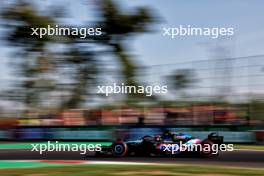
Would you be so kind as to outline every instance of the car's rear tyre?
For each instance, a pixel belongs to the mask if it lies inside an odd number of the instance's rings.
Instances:
[[[200,155],[205,158],[207,158],[211,157],[215,155],[213,149],[213,144],[215,144],[211,141],[209,140],[205,140],[201,143],[202,147],[202,150],[200,151]]]
[[[121,157],[126,155],[127,153],[127,147],[126,143],[125,143],[122,141],[118,141],[112,144],[112,152],[114,156],[118,156]]]

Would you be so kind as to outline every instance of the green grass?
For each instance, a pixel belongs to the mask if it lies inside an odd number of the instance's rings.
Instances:
[[[32,144],[47,144],[47,142],[17,142],[13,143],[9,142],[11,143],[0,143],[0,149],[31,149],[32,147],[31,143]],[[101,144],[102,146],[106,146],[112,144],[109,142],[58,142],[61,144],[79,144],[77,145],[84,144]],[[52,143],[54,144],[55,142],[53,141]]]
[[[27,168],[38,167],[42,167],[59,166],[67,166],[67,164],[59,163],[53,163],[43,162],[27,161],[14,161],[10,160],[8,161],[4,160],[0,160],[0,169],[11,168]]]
[[[236,168],[228,168],[212,166],[195,166],[187,165],[189,166],[169,165],[148,165],[146,166],[140,165],[87,165],[85,166],[63,167],[44,167],[40,168],[6,169],[0,169],[1,173],[4,173],[5,176],[103,176],[101,175],[108,176],[137,176],[137,175],[141,176],[145,175],[152,176],[157,176],[184,175],[182,176],[191,175],[210,176],[214,175],[221,176],[239,175],[246,176],[250,175],[253,176],[263,175],[264,169],[258,169]]]
[[[264,145],[247,145],[239,144],[235,144],[234,147],[234,149],[244,149],[259,150],[264,150]]]

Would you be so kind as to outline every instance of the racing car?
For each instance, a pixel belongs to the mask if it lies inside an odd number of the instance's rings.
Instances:
[[[203,140],[181,133],[164,132],[166,133],[150,136],[151,135],[144,136],[138,140],[129,141],[124,141],[120,139],[113,142],[111,146],[103,147],[101,151],[96,154],[103,155],[111,155],[119,157],[126,156],[172,156],[186,154],[196,154],[202,157],[210,157],[218,155],[219,145],[223,144],[223,136],[220,136],[215,133],[209,134],[206,139]],[[216,149],[217,151],[213,150]]]

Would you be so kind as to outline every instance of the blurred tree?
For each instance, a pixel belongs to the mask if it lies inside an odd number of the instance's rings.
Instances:
[[[68,96],[65,98],[60,96],[61,108],[78,108],[84,102],[86,97],[89,93],[89,85],[95,80],[97,71],[96,67],[96,63],[91,52],[83,47],[78,46],[77,38],[70,36],[65,36],[61,37],[44,35],[42,38],[31,35],[32,31],[31,28],[47,28],[48,25],[55,26],[55,18],[58,16],[47,16],[41,15],[37,8],[28,3],[21,3],[19,2],[5,11],[1,16],[8,22],[7,25],[11,29],[6,38],[12,46],[18,47],[19,55],[18,67],[19,71],[18,75],[22,77],[22,81],[17,84],[16,89],[9,92],[11,93],[10,97],[21,100],[27,107],[34,107],[42,101],[46,102],[55,97],[43,96],[43,92],[57,91],[57,93],[62,94],[66,92]],[[60,52],[48,50],[51,47],[58,47],[57,44],[64,45],[67,49]],[[60,69],[64,70],[66,67],[71,68],[72,72],[65,77],[65,75],[60,75]],[[71,83],[60,84],[61,78],[66,79],[71,79]],[[59,80],[54,79],[55,75],[59,76]]]
[[[136,65],[132,61],[125,44],[127,39],[134,34],[148,31],[148,26],[155,21],[148,10],[144,8],[137,8],[134,13],[128,14],[122,13],[120,8],[110,0],[101,0],[99,6],[100,19],[96,22],[96,26],[102,28],[103,36],[89,38],[88,44],[84,44],[82,39],[82,45],[79,45],[80,37],[67,36],[63,38],[45,35],[41,39],[40,37],[31,35],[32,31],[31,28],[47,28],[47,25],[54,26],[56,17],[53,12],[46,16],[30,3],[23,3],[23,1],[19,1],[4,11],[1,15],[7,23],[6,28],[10,29],[6,38],[12,46],[16,46],[16,58],[20,59],[14,63],[19,63],[17,71],[20,79],[15,88],[9,95],[15,99],[19,99],[28,107],[36,106],[42,98],[49,100],[49,96],[43,96],[43,92],[57,91],[70,93],[66,98],[61,98],[61,102],[63,108],[75,108],[80,106],[84,102],[86,97],[89,93],[90,89],[89,85],[95,80],[97,72],[97,63],[94,58],[95,54],[91,52],[89,43],[93,45],[95,41],[103,45],[110,46],[113,50],[112,52],[116,55],[121,66],[121,72],[124,77],[125,84],[138,86],[135,78],[137,70]],[[73,70],[72,74],[69,76],[72,82],[65,86],[53,79],[55,74],[60,74],[58,70],[66,65]],[[49,47],[53,47],[58,43],[66,46],[67,49],[62,54],[55,51],[50,52]],[[58,90],[58,84],[62,86]],[[54,59],[56,55],[60,58]]]
[[[183,96],[184,98],[185,94],[185,89],[186,89],[191,86],[195,82],[193,70],[189,69],[180,69],[176,71],[173,74],[168,77],[169,81],[176,91],[176,92],[179,91],[182,97]]]
[[[97,24],[98,27],[102,28],[103,35],[95,39],[104,45],[110,46],[113,50],[114,55],[115,54],[117,59],[121,66],[121,73],[124,78],[123,82],[127,85],[137,86],[138,84],[136,80],[137,66],[133,62],[125,45],[126,41],[131,35],[145,32],[149,31],[149,26],[154,23],[154,16],[151,14],[149,9],[143,8],[141,7],[134,10],[134,13],[123,13],[123,10],[115,3],[111,0],[102,0],[98,2],[99,12],[99,20]]]
[[[14,70],[19,73],[17,73],[19,80],[15,86],[15,90],[10,90],[11,95],[14,99],[19,100],[23,102],[27,108],[37,106],[40,99],[40,97],[43,92],[47,92],[53,89],[53,83],[47,73],[48,73],[52,70],[52,66],[50,60],[50,55],[46,47],[47,44],[52,41],[48,36],[44,36],[41,38],[31,35],[32,31],[31,28],[43,27],[47,27],[48,24],[54,24],[52,17],[40,15],[32,5],[20,1],[11,7],[10,7],[3,12],[0,16],[6,21],[5,25],[9,30],[6,38],[12,46],[16,47],[15,59],[20,58],[13,63],[18,63],[18,67]]]
[[[81,107],[82,103],[86,102],[86,97],[92,94],[90,94],[91,90],[90,89],[92,86],[97,80],[98,69],[97,68],[97,63],[95,59],[94,55],[91,51],[77,45],[74,40],[70,43],[67,44],[71,46],[70,47],[68,51],[64,52],[64,56],[63,65],[67,68],[66,64],[67,65],[73,69],[74,69],[74,74],[70,74],[73,81],[74,81],[72,85],[70,87],[70,96],[66,101],[62,102],[62,108],[76,108]]]

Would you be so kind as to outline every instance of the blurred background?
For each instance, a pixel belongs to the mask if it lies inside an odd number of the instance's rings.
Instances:
[[[261,6],[264,2],[229,1],[200,3],[192,0],[192,5],[185,1],[171,1],[154,3],[149,0],[122,1],[118,0],[78,0],[74,1],[50,0],[37,1],[23,0],[2,0],[0,7],[1,16],[0,21],[0,133],[1,140],[19,140],[36,139],[40,140],[55,139],[97,140],[111,140],[118,137],[136,138],[148,133],[153,134],[161,131],[166,128],[175,131],[186,132],[198,136],[205,136],[210,131],[216,131],[226,136],[227,142],[250,143],[263,143],[264,139],[263,125],[264,119],[264,86],[263,79],[264,73],[263,34],[264,22],[260,19],[264,12]],[[214,39],[206,36],[180,36],[173,39],[163,36],[163,27],[177,27],[181,24],[197,27],[234,27],[234,36]],[[97,85],[109,85],[115,82],[130,85],[168,85],[168,91],[167,95],[154,95],[150,97],[138,94],[114,94],[107,97],[97,93]],[[92,36],[82,39],[78,36],[45,36],[41,38],[31,35],[31,28],[42,27],[46,29],[47,25],[69,27],[100,27],[104,33],[100,36]]]

